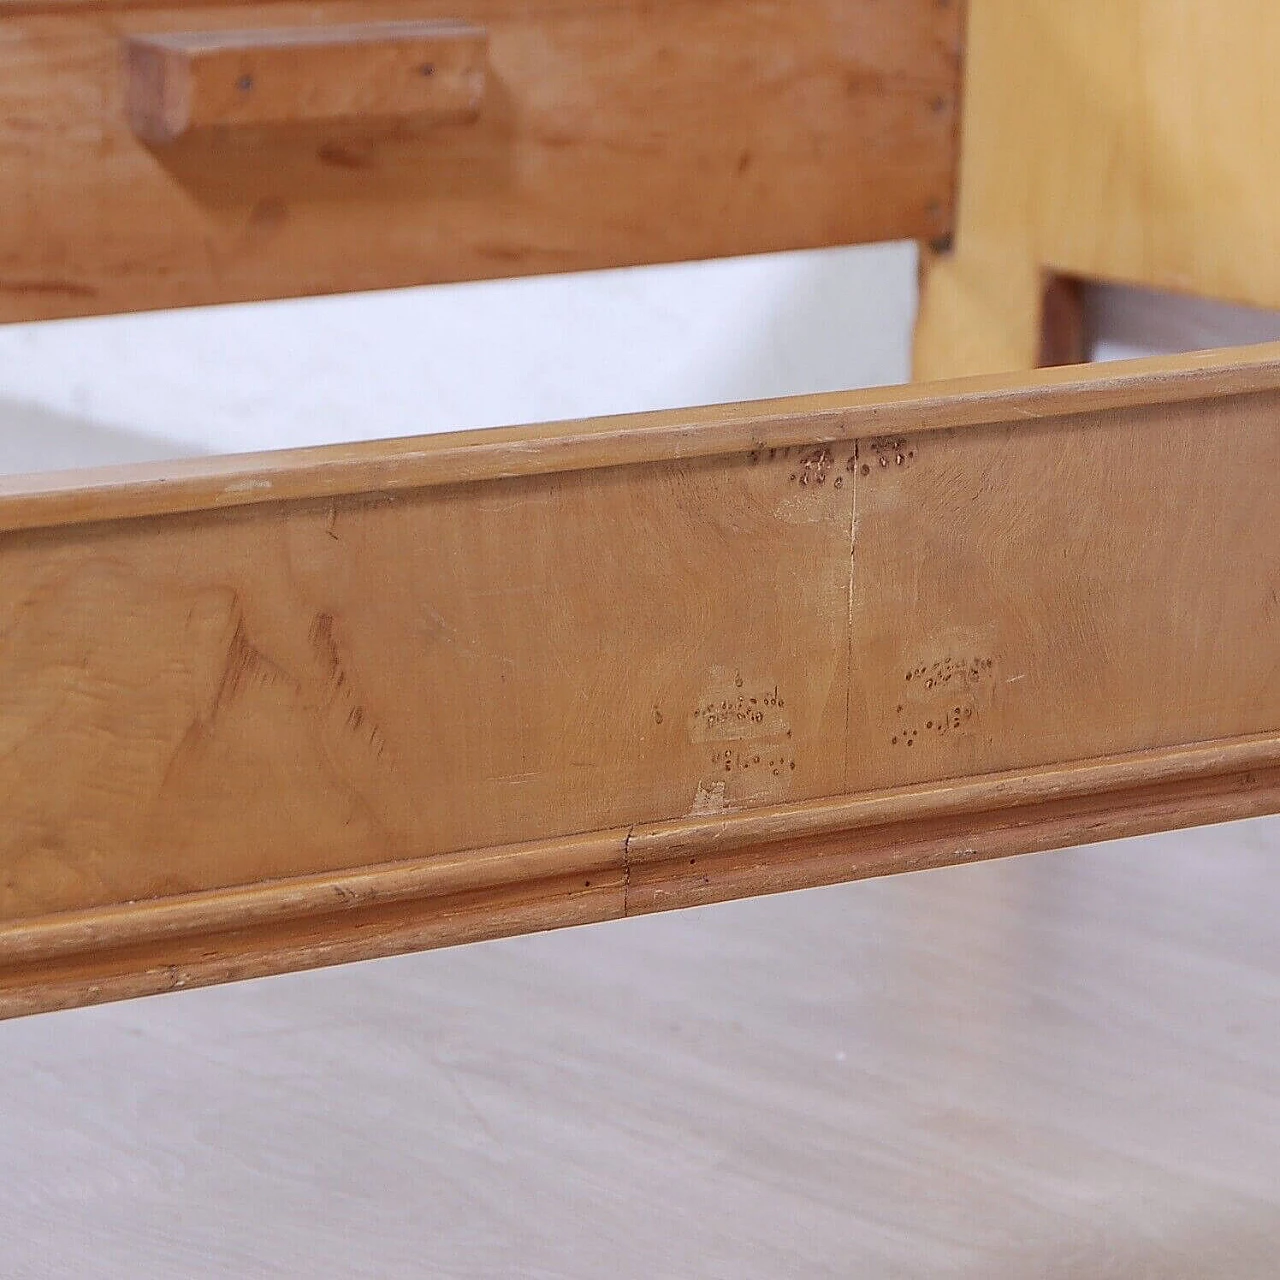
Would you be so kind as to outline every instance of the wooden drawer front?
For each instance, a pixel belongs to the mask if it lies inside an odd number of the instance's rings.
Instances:
[[[432,0],[128,9],[95,3],[0,3],[0,322],[688,259],[902,237],[945,236],[951,220],[961,6],[942,0],[647,0],[606,5],[588,1]],[[361,23],[447,21],[480,27],[488,38],[487,77],[477,118],[430,124],[384,120],[288,128],[244,126],[205,129],[168,146],[143,144],[129,126],[123,41],[130,36]]]

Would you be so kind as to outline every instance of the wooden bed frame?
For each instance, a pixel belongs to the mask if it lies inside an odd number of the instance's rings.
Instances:
[[[1033,370],[1081,345],[1074,281],[1094,275],[1280,305],[1275,200],[1280,108],[1262,58],[1280,16],[1257,3],[1253,28],[1199,0],[1166,5],[1126,3],[972,0],[968,18],[949,0],[616,3],[475,0],[465,14],[432,0],[124,7],[109,0],[0,0],[0,320],[34,319],[907,237],[927,242],[918,360],[929,374],[984,373],[961,382],[2,482],[0,496],[0,1013],[15,1014],[1280,810],[1280,689],[1270,645],[1279,625],[1280,345],[1088,370]],[[1226,95],[1258,128],[1224,148],[1213,128]],[[1213,94],[1188,92],[1188,37]],[[967,108],[957,148],[962,50]]]

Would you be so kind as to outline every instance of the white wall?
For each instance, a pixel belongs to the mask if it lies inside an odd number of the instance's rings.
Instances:
[[[396,291],[378,294],[0,328],[0,470],[16,470],[322,443],[772,396],[905,380],[915,299],[916,248],[900,244],[581,275]]]
[[[1095,286],[1089,293],[1089,324],[1096,341],[1092,352],[1094,360],[1110,360],[1280,340],[1280,314],[1200,299],[1116,286]]]
[[[915,302],[916,254],[913,244],[892,244],[667,267],[0,328],[0,471],[13,472],[381,437],[883,384],[907,379]],[[1114,287],[1091,295],[1098,359],[1280,338],[1280,316]]]

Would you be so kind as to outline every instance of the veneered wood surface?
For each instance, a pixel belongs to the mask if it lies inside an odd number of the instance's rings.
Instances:
[[[1277,466],[1280,462],[1280,350],[1274,347],[995,383],[881,392],[407,442],[12,483],[0,510],[0,917],[0,1006],[13,1011],[919,867],[1280,808],[1280,687],[1275,679]]]
[[[230,127],[344,122],[384,128],[390,122],[426,124],[457,123],[473,120],[481,107],[487,76],[487,36],[481,28],[457,22],[399,22],[202,32],[184,31],[128,37],[125,42],[126,108],[132,128],[143,141],[163,146],[197,130]]]
[[[895,238],[942,236],[949,230],[955,160],[960,17],[958,4],[809,0],[665,0],[616,4],[475,0],[462,9],[443,0],[362,0],[124,8],[114,5],[0,1],[0,322],[701,258]],[[483,108],[471,123],[236,128],[149,150],[127,121],[122,42],[131,35],[396,21],[460,20],[487,29],[491,43]]]
[[[1126,283],[1280,309],[1280,97],[1273,64],[1280,41],[1280,8],[1270,0],[1080,0],[970,0],[966,43],[962,162],[954,253],[933,259],[925,275],[916,348],[916,376],[927,379],[1032,368],[1040,359],[1046,278],[1065,275]]]

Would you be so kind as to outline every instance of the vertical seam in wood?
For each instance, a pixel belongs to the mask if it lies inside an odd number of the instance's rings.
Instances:
[[[630,914],[630,903],[629,896],[631,869],[630,848],[631,841],[636,828],[634,823],[627,830],[623,844],[623,887],[622,918],[628,918]]]
[[[857,533],[860,441],[855,438],[853,445],[853,462],[851,478],[848,586],[847,591],[845,702],[843,757],[843,777],[846,791],[849,785],[849,743],[851,724],[852,669],[854,646],[854,606],[856,539]]]

